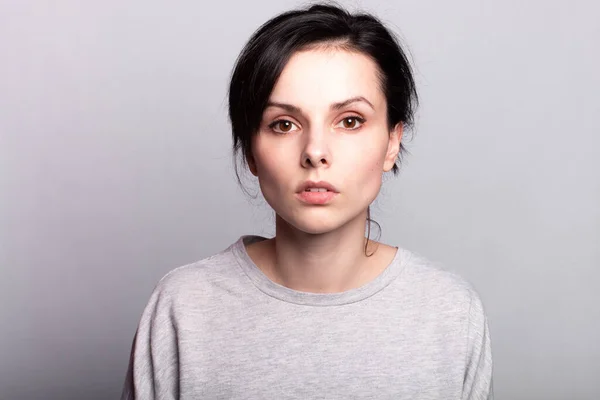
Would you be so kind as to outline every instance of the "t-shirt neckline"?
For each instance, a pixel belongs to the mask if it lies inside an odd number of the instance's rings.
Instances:
[[[342,292],[334,293],[317,293],[298,291],[279,284],[267,277],[251,258],[247,252],[245,245],[268,239],[257,235],[242,235],[233,245],[231,249],[239,265],[256,287],[264,293],[270,296],[286,302],[302,305],[323,306],[332,306],[348,304],[358,302],[374,295],[383,289],[398,277],[406,263],[405,260],[408,255],[401,247],[397,247],[397,251],[393,259],[383,271],[373,279],[359,287]]]

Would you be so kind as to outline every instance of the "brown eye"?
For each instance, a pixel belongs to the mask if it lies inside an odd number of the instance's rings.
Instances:
[[[344,121],[344,127],[348,129],[352,129],[357,121],[356,119],[352,118],[345,118]]]
[[[279,125],[281,131],[286,132],[290,130],[291,130],[292,124],[290,121],[281,121],[278,123],[278,127]]]
[[[347,117],[340,121],[344,129],[353,130],[357,129],[364,123],[364,119],[361,118],[356,116],[350,116],[352,117]]]
[[[272,130],[278,133],[288,133],[297,130],[292,128],[296,125],[294,123],[288,120],[278,120],[273,122],[268,127],[272,129]]]

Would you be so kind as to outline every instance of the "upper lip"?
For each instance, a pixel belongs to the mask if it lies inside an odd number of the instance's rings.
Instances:
[[[329,183],[325,181],[313,182],[315,181],[305,181],[300,186],[299,185],[298,192],[302,192],[310,188],[323,188],[328,190],[329,191],[333,192],[338,193],[337,189],[332,185]]]

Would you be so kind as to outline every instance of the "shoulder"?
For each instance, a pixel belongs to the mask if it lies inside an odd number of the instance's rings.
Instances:
[[[194,315],[219,312],[223,293],[231,291],[231,285],[237,285],[240,279],[241,269],[237,267],[237,262],[230,247],[220,252],[195,262],[172,269],[161,278],[155,286],[145,307],[138,328],[138,332],[147,332],[154,330],[167,337],[174,328],[187,321],[193,320]]]
[[[174,268],[168,272],[159,280],[154,289],[154,296],[167,297],[171,299],[179,299],[200,293],[206,294],[216,285],[225,282],[239,274],[240,270],[237,266],[237,262],[231,250],[231,246],[226,249],[212,255],[188,264]]]
[[[418,301],[432,305],[438,308],[455,310],[467,314],[475,312],[483,314],[483,307],[480,295],[472,283],[459,274],[441,263],[433,261],[419,254],[404,249],[404,268],[402,272],[402,280],[410,289],[414,298]]]

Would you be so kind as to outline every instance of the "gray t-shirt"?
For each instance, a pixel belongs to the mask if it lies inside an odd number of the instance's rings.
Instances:
[[[259,236],[246,235],[218,254],[171,271],[158,283],[143,313],[134,341],[122,399],[466,399],[492,399],[492,360],[488,324],[480,298],[472,286],[457,275],[444,270],[412,252],[399,247],[394,259],[381,274],[361,287],[338,293],[312,293],[296,291],[273,282],[253,263],[243,244],[265,239]]]

